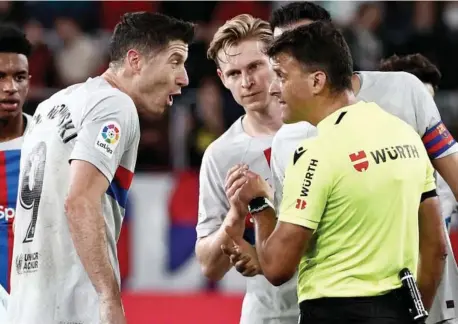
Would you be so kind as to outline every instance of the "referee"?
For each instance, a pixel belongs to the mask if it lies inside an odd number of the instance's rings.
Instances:
[[[401,299],[399,272],[407,267],[417,279],[425,306],[429,308],[440,280],[444,264],[445,238],[436,193],[432,166],[420,138],[409,125],[378,107],[375,103],[357,102],[351,90],[352,62],[348,47],[340,33],[330,23],[317,22],[283,33],[267,50],[280,83],[283,119],[288,123],[307,121],[318,127],[318,136],[304,141],[295,151],[286,172],[278,224],[270,202],[271,190],[263,179],[250,171],[246,172],[244,181],[233,182],[238,186],[238,199],[247,204],[255,220],[257,253],[264,276],[274,285],[280,285],[292,278],[298,266],[298,294],[301,312],[300,323],[314,324],[339,323],[411,323],[412,319]],[[419,246],[422,252],[419,263]],[[422,244],[429,244],[425,250]]]

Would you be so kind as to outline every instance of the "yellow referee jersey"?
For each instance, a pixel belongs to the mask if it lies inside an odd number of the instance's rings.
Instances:
[[[324,297],[376,296],[402,286],[397,276],[400,270],[407,266],[416,276],[419,252],[418,210],[422,193],[435,189],[434,171],[420,137],[408,124],[383,110],[374,103],[360,102],[336,111],[318,124],[318,136],[304,141],[296,151],[286,171],[279,220],[285,222],[292,223],[315,230],[306,254],[302,258],[299,268],[298,291],[299,302]]]

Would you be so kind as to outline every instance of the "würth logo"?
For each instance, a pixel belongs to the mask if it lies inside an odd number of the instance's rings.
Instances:
[[[368,160],[365,152],[363,151],[358,151],[360,152],[350,154],[349,157],[352,162],[353,162],[353,166],[358,172],[362,172],[367,170],[369,165],[369,161]]]
[[[295,208],[298,209],[302,210],[305,209],[306,205],[307,205],[306,201],[301,199],[297,199],[297,202]]]

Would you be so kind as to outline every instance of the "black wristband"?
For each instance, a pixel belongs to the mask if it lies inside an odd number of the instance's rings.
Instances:
[[[275,209],[273,205],[267,198],[263,197],[256,197],[249,202],[248,209],[249,211],[252,215],[260,212],[270,207],[270,208]]]

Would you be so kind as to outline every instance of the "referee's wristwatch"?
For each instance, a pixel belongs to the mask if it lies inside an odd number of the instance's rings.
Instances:
[[[253,199],[252,199],[248,205],[248,211],[249,211],[251,215],[253,215],[262,211],[270,207],[274,210],[275,210],[273,203],[268,199],[264,197],[257,197]]]

